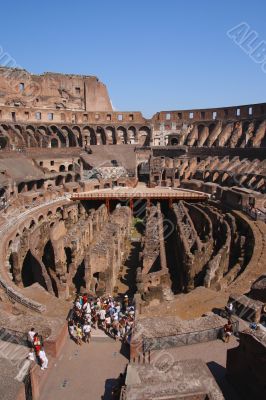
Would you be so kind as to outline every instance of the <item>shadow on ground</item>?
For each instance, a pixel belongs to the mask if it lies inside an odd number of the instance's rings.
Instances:
[[[207,363],[207,365],[210,370],[223,393],[225,400],[241,400],[241,399],[235,390],[226,378],[226,368],[213,361]]]

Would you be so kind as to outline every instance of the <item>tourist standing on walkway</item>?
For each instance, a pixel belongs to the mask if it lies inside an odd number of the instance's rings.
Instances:
[[[83,329],[84,341],[85,343],[89,343],[91,338],[91,328],[90,324],[86,323],[83,325]]]
[[[45,352],[43,348],[42,348],[39,353],[39,358],[41,362],[41,369],[43,370],[48,368],[48,359]]]
[[[233,332],[233,328],[232,324],[230,320],[229,319],[227,323],[224,327],[225,338],[224,339],[225,343],[228,343]]]
[[[34,340],[35,333],[36,333],[34,328],[30,328],[32,329],[28,332],[27,340],[28,340],[29,347],[31,347],[32,349]]]
[[[76,327],[76,337],[77,343],[78,345],[82,345],[82,336],[83,336],[81,327],[79,323],[78,323]]]
[[[41,341],[38,333],[35,333],[33,341],[33,345],[35,352],[36,355],[38,356],[41,349]]]

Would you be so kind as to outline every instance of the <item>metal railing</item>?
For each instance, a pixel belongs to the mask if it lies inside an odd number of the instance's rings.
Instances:
[[[12,343],[19,345],[27,346],[28,348],[27,334],[24,332],[18,331],[11,329],[3,327],[0,327],[0,340],[7,342]]]
[[[151,338],[143,337],[142,342],[143,350],[143,354],[152,350],[157,350],[164,349],[172,347],[177,347],[199,343],[215,340],[222,337],[224,330],[224,326],[219,326],[221,327],[217,327],[204,330],[190,332],[173,335],[169,335]],[[236,321],[232,321],[233,331],[234,334],[237,334],[239,330],[239,320],[234,320]]]

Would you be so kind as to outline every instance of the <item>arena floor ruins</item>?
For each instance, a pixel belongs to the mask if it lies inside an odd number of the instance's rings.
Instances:
[[[106,86],[95,77],[57,74],[32,75],[25,71],[0,68],[0,156],[0,313],[1,319],[0,364],[6,370],[0,382],[0,398],[8,400],[45,400],[81,398],[111,400],[110,393],[119,373],[126,373],[126,379],[120,394],[120,400],[187,398],[192,399],[260,399],[265,398],[265,385],[266,223],[266,103],[199,110],[160,111],[148,120],[139,112],[113,111]],[[130,344],[115,342],[103,333],[93,331],[92,343],[79,348],[68,337],[67,316],[77,293],[89,293],[97,298],[111,295],[120,300],[127,294],[136,309]],[[44,373],[34,362],[24,366],[26,347],[25,336],[33,325],[42,336],[51,365]],[[235,335],[228,345],[220,339],[228,316],[224,311],[229,301],[234,305],[232,319]],[[26,83],[22,94],[17,88],[24,81],[36,81],[42,89],[37,100],[29,96]],[[15,349],[24,351],[17,354],[11,362],[9,353]],[[14,373],[21,373],[25,372],[21,380],[15,379]],[[51,77],[54,83],[52,90],[47,83]],[[253,358],[257,356],[260,362],[254,366]],[[252,322],[257,329],[249,329]],[[6,391],[7,383],[13,390]]]

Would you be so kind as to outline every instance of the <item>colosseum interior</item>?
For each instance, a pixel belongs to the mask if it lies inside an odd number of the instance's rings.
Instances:
[[[59,359],[68,339],[66,319],[76,293],[92,293],[97,297],[111,295],[121,298],[126,294],[135,304],[135,320],[131,338],[126,382],[121,391],[120,399],[236,399],[245,397],[227,397],[215,373],[201,360],[191,359],[185,350],[199,344],[212,346],[226,321],[221,312],[230,300],[235,308],[233,321],[239,343],[227,350],[226,372],[233,387],[241,384],[249,399],[265,399],[266,351],[265,305],[266,301],[266,103],[210,109],[160,111],[148,120],[138,111],[114,111],[105,85],[94,76],[65,75],[57,73],[31,74],[24,70],[0,68],[0,257],[0,289],[1,341],[22,349],[21,340],[33,325],[44,336],[46,352],[51,360]],[[8,364],[1,350],[1,362],[6,375],[0,393],[10,391],[12,399],[49,399],[42,396],[46,383],[38,368],[32,364],[22,381],[11,380],[14,364]],[[153,360],[163,351],[175,358],[163,378]],[[261,327],[256,330],[249,329],[250,321]],[[259,358],[258,364],[252,361],[254,357]],[[183,353],[183,361],[177,356]]]

